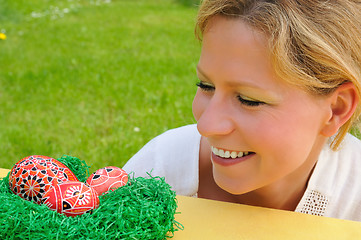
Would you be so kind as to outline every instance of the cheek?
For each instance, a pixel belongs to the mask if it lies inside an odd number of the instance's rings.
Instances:
[[[312,111],[308,112],[302,112],[298,113],[293,110],[292,114],[286,114],[280,113],[276,116],[264,116],[259,118],[258,122],[254,122],[253,124],[249,124],[247,130],[249,134],[254,133],[259,137],[253,138],[249,138],[254,140],[253,144],[260,147],[259,151],[265,154],[274,155],[277,159],[282,160],[289,158],[288,161],[296,156],[303,158],[306,158],[310,152],[318,137],[320,132],[320,119],[316,119],[312,113]]]

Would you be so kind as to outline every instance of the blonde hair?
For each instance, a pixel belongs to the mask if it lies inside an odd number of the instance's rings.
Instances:
[[[269,37],[269,45],[272,57],[271,61],[278,76],[289,83],[296,85],[314,94],[323,96],[331,93],[345,82],[351,82],[355,85],[359,98],[361,94],[361,0],[356,0],[203,0],[199,9],[196,27],[196,36],[201,40],[211,18],[217,15],[244,21],[255,29],[264,33]],[[340,128],[331,145],[333,150],[337,149],[346,134],[357,121],[361,111],[360,101],[352,117]]]

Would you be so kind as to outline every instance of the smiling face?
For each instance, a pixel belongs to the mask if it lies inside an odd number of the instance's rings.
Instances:
[[[247,192],[284,187],[290,184],[305,183],[317,160],[319,152],[327,139],[320,133],[330,116],[329,101],[327,97],[316,97],[279,79],[273,71],[267,46],[267,38],[260,33],[255,31],[240,20],[232,20],[220,17],[214,17],[210,23],[208,30],[204,33],[202,49],[197,71],[200,82],[193,104],[193,113],[197,122],[198,129],[202,136],[206,138],[213,151],[210,157],[213,165],[213,177],[218,186],[231,194],[242,194]]]

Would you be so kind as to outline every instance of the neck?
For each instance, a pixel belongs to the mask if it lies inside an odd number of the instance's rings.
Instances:
[[[222,189],[216,184],[212,177],[212,185],[213,191],[209,192],[210,184],[206,192],[199,189],[198,193],[199,197],[204,198],[215,200],[249,205],[254,206],[264,207],[283,210],[287,210],[294,211],[303,196],[306,189],[310,174],[309,176],[302,181],[298,178],[296,182],[290,181],[284,185],[284,183],[271,186],[264,187],[253,191],[238,195],[234,195],[227,192]],[[297,181],[297,185],[295,184]]]
[[[254,191],[239,195],[233,195],[233,199],[232,202],[244,204],[248,205],[264,207],[276,209],[287,210],[294,211],[303,196],[307,186],[308,179],[304,179],[306,180],[301,183],[300,181],[296,187],[293,183],[287,184],[292,186],[279,185],[274,187],[275,188],[269,187],[262,188]]]

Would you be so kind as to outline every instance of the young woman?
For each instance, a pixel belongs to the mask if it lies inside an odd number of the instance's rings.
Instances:
[[[203,45],[197,69],[199,81],[196,95],[193,102],[193,111],[197,124],[171,130],[153,139],[123,167],[128,172],[134,172],[136,176],[145,176],[149,171],[155,176],[163,176],[178,194],[272,208],[296,211],[310,214],[361,221],[361,141],[347,133],[360,115],[361,63],[361,5],[358,1],[344,0],[326,1],[322,0],[203,0],[199,11],[196,32]]]

